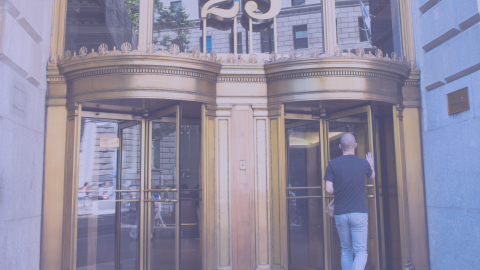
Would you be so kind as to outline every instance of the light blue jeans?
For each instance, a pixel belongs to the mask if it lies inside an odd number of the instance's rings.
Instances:
[[[335,222],[339,236],[342,248],[341,259],[342,270],[364,270],[368,257],[367,250],[368,228],[368,213],[348,213],[350,214],[335,215]],[[353,251],[356,257],[353,260]]]

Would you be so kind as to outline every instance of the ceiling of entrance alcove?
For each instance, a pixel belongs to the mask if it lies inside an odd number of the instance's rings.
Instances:
[[[82,109],[90,111],[107,112],[140,114],[144,112],[153,112],[179,103],[181,102],[176,100],[154,99],[116,99],[112,100],[100,100],[96,101],[82,102]],[[181,101],[182,105],[182,116],[185,118],[200,118],[201,107],[201,103],[189,101]]]
[[[357,107],[370,104],[370,101],[362,100],[330,100],[320,101],[316,100],[314,101],[305,101],[293,102],[285,104],[285,112],[294,113],[319,113],[319,108],[324,108],[328,114],[330,113]],[[392,104],[387,103],[383,102],[373,102],[374,106],[374,110],[376,115],[392,115]]]

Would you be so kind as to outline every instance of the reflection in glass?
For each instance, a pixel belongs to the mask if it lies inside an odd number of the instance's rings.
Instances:
[[[146,235],[148,239],[149,260],[150,270],[163,269],[175,269],[176,252],[175,234],[177,223],[175,211],[176,211],[176,202],[167,202],[155,201],[147,203],[147,211],[148,215],[147,222],[147,230]],[[153,195],[151,199],[161,199],[161,196]]]
[[[72,51],[76,51],[78,55],[79,50],[82,46],[86,46],[88,54],[93,49],[98,52],[99,46],[104,43],[108,46],[109,50],[113,50],[114,45],[118,51],[124,42],[129,42],[132,46],[132,50],[136,49],[138,40],[139,5],[139,1],[123,0],[97,1],[90,1],[72,0],[67,2],[66,28],[65,37],[65,49]]]
[[[181,136],[180,141],[182,145],[180,155],[181,168],[180,171],[180,181],[182,189],[180,214],[181,222],[180,232],[181,244],[181,268],[185,270],[197,270],[201,264],[201,251],[199,225],[199,215],[200,211],[199,206],[200,201],[199,190],[200,154],[200,125],[195,125],[181,124]]]
[[[176,242],[176,229],[178,225],[177,213],[178,202],[176,202],[177,187],[177,135],[176,112],[172,114],[150,121],[151,136],[150,147],[150,182],[148,188],[153,190],[146,193],[146,199],[154,200],[146,203],[147,209],[147,230],[145,234],[147,238],[148,258],[149,269],[175,269],[176,263],[176,252],[178,245]]]
[[[324,248],[323,225],[322,182],[322,175],[320,158],[321,156],[319,140],[319,122],[311,124],[286,129],[287,137],[287,158],[288,174],[287,201],[289,220],[288,218],[289,248],[289,260],[290,268],[297,266],[313,269],[324,269]],[[315,196],[317,197],[306,198],[301,196]]]
[[[151,158],[151,189],[176,189],[176,183],[176,126],[175,122],[159,122],[163,120],[154,120],[152,124]],[[176,199],[176,191],[162,191],[159,195],[164,199]],[[175,121],[175,117],[168,117],[168,120]]]
[[[157,50],[159,50],[163,47],[168,48],[170,45],[175,44],[179,46],[180,52],[189,51],[194,47],[200,47],[194,34],[192,36],[192,28],[196,27],[195,19],[198,19],[198,14],[196,13],[198,4],[194,1],[179,1],[163,2],[159,0],[153,0],[153,42],[156,46]]]
[[[398,4],[398,0],[382,1],[384,0],[369,0],[353,1],[336,0],[337,43],[344,49],[353,50],[358,47],[364,47],[367,54],[369,50],[374,54],[377,47],[389,55],[394,51],[398,56],[402,56],[401,45],[401,36]]]
[[[139,213],[139,196],[139,192],[115,192],[120,189],[127,191],[138,190],[140,181],[140,158],[141,124],[131,121],[126,129],[124,126],[126,121],[122,121],[103,119],[83,118],[82,122],[80,143],[79,170],[77,244],[77,269],[89,269],[93,268],[110,269],[138,269],[139,263],[139,239],[138,235]],[[117,168],[119,158],[122,162],[121,168]],[[119,199],[127,199],[132,201],[116,201]]]

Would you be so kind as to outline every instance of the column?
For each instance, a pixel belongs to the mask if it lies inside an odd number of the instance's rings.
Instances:
[[[270,203],[269,166],[268,129],[268,125],[269,121],[268,116],[268,108],[266,105],[262,106],[258,106],[254,105],[253,107],[254,149],[255,171],[254,181],[255,189],[254,195],[255,197],[255,226],[256,248],[256,254],[255,269],[270,269],[271,261],[271,255],[269,251],[272,244],[270,230],[271,228]]]
[[[284,116],[284,105],[274,105],[268,107],[268,143],[270,147],[268,152],[269,168],[269,192],[271,197],[269,200],[269,208],[270,212],[268,215],[271,220],[269,223],[269,228],[271,237],[269,249],[270,263],[270,268],[284,269],[288,261],[287,233],[286,196],[286,179],[285,156],[285,139]]]
[[[401,115],[403,116],[403,143],[405,159],[405,170],[406,186],[404,189],[408,194],[408,207],[409,218],[408,222],[410,235],[411,249],[411,261],[416,270],[425,270],[429,269],[429,261],[427,231],[426,216],[426,208],[424,186],[422,152],[420,117],[420,106],[419,71],[412,71],[405,83],[403,87],[404,105]]]
[[[203,269],[233,269],[232,232],[232,220],[231,171],[231,145],[230,138],[231,134],[230,130],[231,120],[230,120],[232,105],[219,106],[213,105],[202,105],[202,112],[202,188],[203,192],[202,197],[204,207],[202,210],[204,219],[201,222],[205,229],[203,232],[203,258],[205,258]]]
[[[48,71],[49,75],[47,79],[48,83],[47,115],[46,124],[44,186],[43,213],[41,259],[42,269],[61,269],[62,255],[62,240],[63,220],[64,176],[66,136],[67,112],[65,105],[66,101],[66,88],[65,77],[58,75],[57,67],[49,66]]]

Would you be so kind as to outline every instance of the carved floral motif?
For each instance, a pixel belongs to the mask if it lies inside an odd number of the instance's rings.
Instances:
[[[145,55],[154,55],[185,58],[189,58],[218,63],[225,65],[261,65],[287,61],[296,61],[306,59],[329,58],[368,58],[394,62],[408,67],[412,70],[418,70],[415,61],[409,61],[403,56],[400,60],[394,51],[390,58],[387,53],[385,56],[380,48],[376,50],[374,55],[370,50],[367,55],[364,48],[358,47],[354,53],[348,51],[344,52],[340,46],[335,47],[333,55],[327,52],[321,53],[320,49],[316,47],[311,48],[309,54],[305,51],[298,55],[295,49],[290,50],[288,56],[284,55],[277,55],[274,51],[270,54],[260,55],[255,54],[245,55],[239,55],[229,54],[224,56],[224,58],[220,57],[213,51],[209,54],[202,54],[198,48],[194,47],[190,53],[186,51],[181,53],[178,45],[174,44],[169,47],[167,52],[164,47],[157,51],[154,43],[148,44],[145,52],[138,50],[131,51],[132,45],[126,41],[121,47],[121,51],[116,50],[115,46],[112,51],[108,51],[108,46],[105,44],[100,45],[98,53],[92,49],[92,52],[87,54],[87,49],[84,45],[79,51],[79,55],[75,51],[72,56],[70,51],[65,51],[65,55],[63,59],[58,56],[50,56],[50,63],[55,64],[62,62],[75,60],[87,57],[91,57],[128,54]]]

